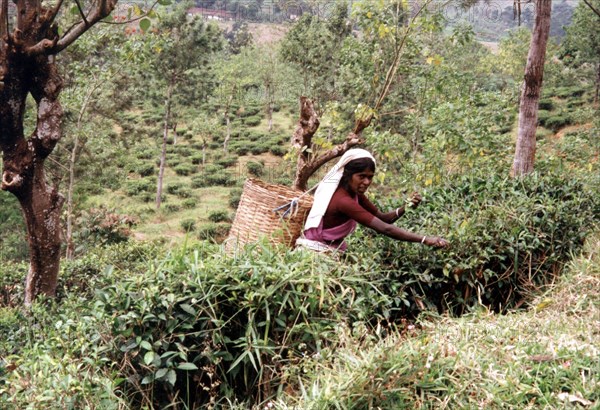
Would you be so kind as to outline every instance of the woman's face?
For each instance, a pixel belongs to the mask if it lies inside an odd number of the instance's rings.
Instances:
[[[364,194],[367,190],[371,184],[374,175],[373,171],[368,168],[364,170],[353,174],[348,184],[348,188],[354,193]]]

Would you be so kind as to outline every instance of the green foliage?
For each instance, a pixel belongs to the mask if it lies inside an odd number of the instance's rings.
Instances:
[[[253,176],[258,177],[262,176],[264,173],[264,164],[260,162],[253,161],[249,161],[246,165],[248,173]]]
[[[197,188],[213,186],[231,186],[235,184],[236,180],[232,174],[226,171],[221,171],[214,174],[208,174],[204,173],[201,175],[197,175],[192,178],[191,184],[193,188]]]
[[[212,223],[227,222],[231,222],[231,219],[228,212],[226,211],[212,211],[208,216],[209,221],[214,222]]]
[[[148,176],[155,174],[155,168],[153,164],[151,163],[141,163],[143,164],[139,164],[135,169],[135,173],[136,172],[141,176],[143,177]]]
[[[183,198],[189,198],[193,195],[192,192],[189,187],[182,183],[170,183],[166,188],[167,193],[178,196],[178,197]]]
[[[194,231],[196,228],[196,221],[193,219],[187,218],[189,219],[184,219],[180,222],[180,226],[183,231],[187,233],[188,232]]]
[[[193,209],[198,205],[199,201],[195,198],[186,198],[181,204],[184,209]]]
[[[255,116],[249,116],[245,118],[243,118],[243,121],[244,125],[249,126],[257,126],[261,123],[262,119],[260,116]]]
[[[26,230],[22,215],[16,198],[6,191],[0,191],[0,219],[3,233],[0,237],[0,262],[7,260],[22,260],[26,258],[28,254],[28,250]]]
[[[552,130],[555,132],[568,125],[572,124],[573,121],[570,114],[566,112],[563,112],[552,115],[552,114],[542,120],[538,122],[547,128]]]
[[[227,168],[232,166],[236,164],[237,162],[237,157],[235,156],[228,156],[226,157],[220,158],[214,163],[217,165],[223,168]],[[206,169],[205,167],[205,171],[206,173]],[[221,170],[216,170],[219,171]]]
[[[104,315],[115,318],[111,332],[119,349],[117,361],[131,363],[123,368],[124,387],[129,397],[154,397],[155,406],[165,406],[169,397],[176,397],[188,406],[219,398],[220,391],[227,391],[249,405],[258,397],[269,398],[284,380],[265,378],[267,368],[280,368],[298,361],[305,354],[313,354],[335,337],[337,323],[341,320],[355,321],[370,315],[370,307],[386,298],[377,291],[380,283],[358,265],[346,266],[316,255],[270,248],[260,245],[256,250],[249,249],[234,258],[225,258],[212,247],[204,247],[173,255],[140,277],[125,277],[98,293],[98,303],[105,311]],[[185,387],[193,380],[207,390],[205,395],[196,395]],[[141,279],[145,292],[139,292]]]
[[[154,192],[156,188],[155,183],[152,179],[146,179],[139,179],[127,181],[125,188],[125,191],[128,196],[132,196],[147,192],[149,193]]]
[[[198,238],[202,240],[206,240],[217,243],[221,243],[226,237],[230,229],[231,225],[228,223],[210,223],[202,226],[197,230],[197,234]]]
[[[280,146],[276,145],[269,147],[269,151],[274,155],[282,157],[287,153],[287,148]]]
[[[237,209],[238,206],[241,198],[242,192],[243,192],[241,188],[234,188],[230,190],[229,195],[228,202],[230,207],[236,209]]]
[[[136,219],[128,215],[120,214],[113,210],[103,207],[98,208],[93,208],[87,211],[83,211],[76,219],[75,224],[74,240],[77,244],[79,253],[83,250],[96,246],[102,246],[127,241],[131,235],[131,229],[136,223]]]
[[[593,221],[598,221],[599,198],[586,185],[572,176],[536,175],[523,179],[501,178],[493,175],[486,176],[466,175],[449,178],[445,183],[426,192],[424,204],[415,212],[409,212],[402,224],[426,235],[439,235],[447,238],[452,244],[447,251],[437,251],[417,245],[400,243],[382,236],[373,236],[368,230],[351,240],[349,258],[359,260],[370,258],[384,270],[390,287],[386,294],[402,294],[410,296],[394,308],[403,314],[423,303],[436,309],[459,313],[480,302],[499,311],[514,306],[529,292],[552,281],[572,254],[580,249]]]
[[[183,163],[178,165],[174,167],[174,170],[177,175],[183,176],[187,176],[193,174],[197,172],[197,167],[192,164]]]

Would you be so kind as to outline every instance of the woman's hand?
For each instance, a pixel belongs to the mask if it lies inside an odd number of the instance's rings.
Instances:
[[[447,247],[449,244],[449,242],[442,238],[433,236],[426,236],[424,242],[425,244],[432,247],[443,248]]]
[[[413,192],[406,202],[407,202],[407,206],[410,207],[415,208],[421,203],[422,199],[421,195],[417,192]]]

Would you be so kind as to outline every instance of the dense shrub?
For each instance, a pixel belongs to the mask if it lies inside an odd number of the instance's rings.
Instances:
[[[193,198],[188,198],[184,200],[181,204],[184,209],[192,209],[196,207],[199,201],[197,199]]]
[[[226,237],[230,229],[231,225],[228,223],[210,223],[202,226],[198,229],[197,234],[198,238],[202,240],[209,240],[217,243],[221,243]]]
[[[563,264],[582,244],[593,221],[599,219],[597,196],[572,176],[533,176],[523,179],[500,178],[492,175],[487,177],[463,176],[450,179],[443,186],[429,191],[420,210],[408,212],[401,225],[413,231],[447,237],[452,245],[446,250],[433,250],[420,245],[403,243],[363,230],[351,239],[349,257],[357,260],[368,258],[376,260],[383,270],[387,270],[387,283],[391,286],[385,293],[404,295],[401,299],[414,310],[420,304],[459,313],[480,302],[500,311],[517,305],[528,292],[552,280]],[[397,308],[406,313],[406,308],[400,303]]]
[[[262,119],[260,116],[250,116],[243,119],[243,121],[244,125],[249,126],[257,126],[261,123]]]
[[[143,177],[153,175],[155,172],[155,168],[153,164],[151,163],[141,163],[136,166],[135,170],[139,175]]]
[[[235,149],[236,154],[240,156],[243,156],[247,154],[250,150],[248,146],[237,146]]]
[[[260,144],[254,145],[250,148],[250,152],[254,155],[259,155],[263,153],[268,152],[270,148],[270,145],[267,143],[262,143]]]
[[[190,146],[182,145],[177,145],[175,148],[175,152],[179,155],[184,157],[188,157],[192,155],[194,151],[193,150]]]
[[[123,242],[128,240],[132,233],[131,229],[137,222],[135,218],[129,215],[118,213],[114,210],[103,207],[91,209],[83,212],[76,218],[74,226],[74,240],[78,245],[78,250],[82,250],[88,247],[100,246]]]
[[[137,180],[131,180],[126,183],[125,191],[128,196],[132,196],[140,194],[146,192],[152,192],[156,189],[154,182],[149,179],[141,179]]]
[[[190,232],[195,230],[196,228],[196,221],[193,219],[189,218],[187,219],[183,219],[180,223],[181,229],[185,232]]]
[[[280,156],[282,157],[283,156],[287,153],[287,149],[281,146],[277,145],[272,145],[269,150],[273,155]]]
[[[228,200],[229,206],[235,209],[238,207],[243,190],[240,188],[234,188],[230,190]]]
[[[203,169],[203,173],[206,174],[213,174],[218,173],[223,171],[224,167],[222,164],[218,163],[214,164],[206,164],[204,168]]]
[[[114,321],[111,331],[116,345],[117,361],[129,364],[116,366],[122,371],[124,393],[142,408],[145,400],[153,400],[155,408],[163,408],[169,404],[169,398],[177,397],[190,409],[215,400],[218,408],[223,391],[230,392],[229,400],[237,398],[249,409],[255,402],[270,398],[287,380],[281,378],[283,368],[301,360],[302,356],[315,354],[335,336],[339,322],[356,323],[377,314],[373,308],[390,304],[393,299],[381,293],[382,278],[375,273],[371,264],[343,264],[311,253],[295,252],[280,248],[274,249],[261,245],[254,251],[250,248],[233,258],[224,258],[214,247],[205,245],[193,250],[195,257],[183,253],[170,256],[144,275],[144,291],[140,292],[140,279],[126,277],[98,292],[98,303]],[[202,233],[205,237],[216,234],[217,224]]]
[[[238,116],[243,117],[255,116],[261,112],[262,108],[262,107],[254,105],[247,105],[240,107],[237,112]]]
[[[192,192],[189,187],[182,183],[170,183],[166,188],[167,193],[178,196],[178,197],[183,198],[189,198],[192,196]]]
[[[221,222],[230,222],[231,220],[227,211],[212,211],[208,216],[209,221],[216,223]]]
[[[554,108],[554,102],[550,99],[546,99],[541,99],[539,103],[539,109],[542,110],[552,111]]]
[[[204,156],[203,154],[195,154],[191,156],[191,160],[192,164],[197,165],[203,164]]]
[[[226,171],[221,171],[214,174],[208,174],[204,173],[201,175],[197,175],[192,178],[191,184],[193,188],[198,188],[212,186],[230,186],[234,185],[236,181],[233,175]]]
[[[147,159],[145,160],[151,159],[157,156],[158,152],[150,148],[143,148],[136,151],[135,157],[139,159]]]
[[[236,164],[237,162],[237,157],[233,156],[227,156],[221,158],[216,161],[216,164],[224,168],[230,167]]]
[[[262,176],[264,173],[265,168],[263,163],[254,161],[249,161],[246,165],[247,170],[249,174],[253,176],[258,177]]]
[[[254,142],[267,139],[268,136],[263,132],[259,130],[249,130],[246,136],[249,140]]]
[[[181,206],[180,204],[172,203],[166,203],[168,204],[163,204],[163,208],[166,213],[173,213],[177,212],[181,210]]]
[[[573,121],[569,113],[562,113],[561,114],[553,115],[549,117],[545,120],[544,126],[556,132],[562,128],[568,125],[572,124]]]
[[[178,165],[174,167],[174,170],[177,175],[183,176],[187,176],[193,174],[197,172],[197,167],[192,164],[183,163]]]

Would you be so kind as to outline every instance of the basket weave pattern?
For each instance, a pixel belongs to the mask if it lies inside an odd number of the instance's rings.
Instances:
[[[306,218],[312,206],[313,200],[312,195],[305,195],[299,200],[297,212],[292,212],[283,219],[281,215],[285,209],[275,213],[274,209],[283,205],[290,203],[293,199],[301,196],[304,192],[282,185],[272,184],[256,179],[249,179],[245,182],[237,211],[227,240],[228,244],[232,242],[238,247],[242,247],[246,244],[254,242],[265,235],[273,243],[280,243],[292,247],[302,230]]]

